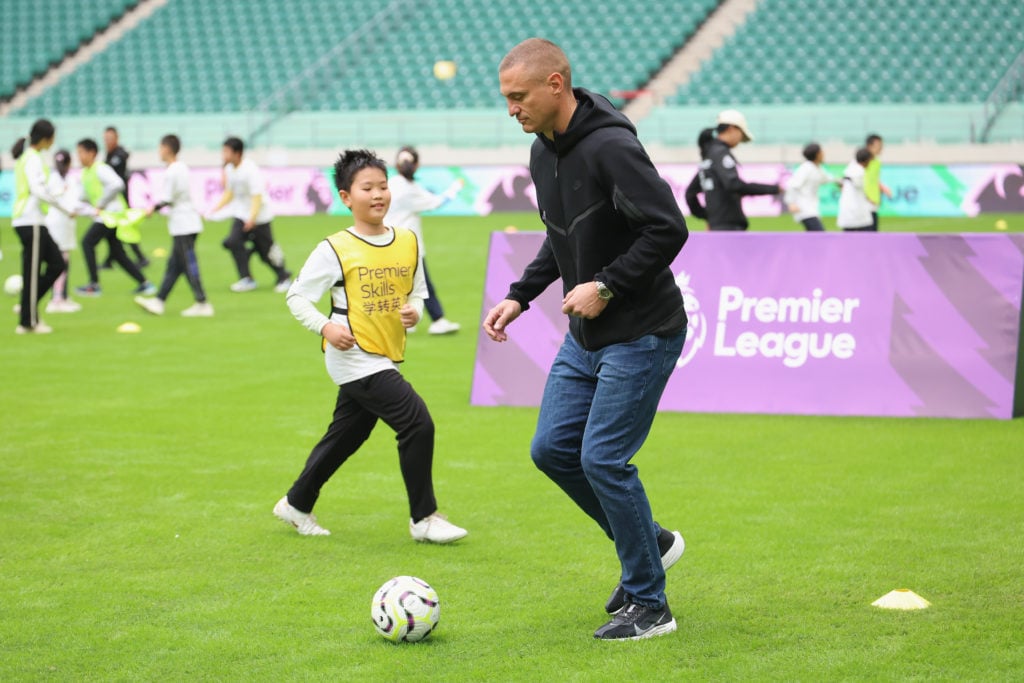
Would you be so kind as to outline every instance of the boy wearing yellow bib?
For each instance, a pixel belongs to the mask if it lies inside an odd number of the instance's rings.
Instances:
[[[285,298],[292,313],[307,329],[322,336],[327,371],[339,389],[332,422],[308,458],[304,469],[287,494],[274,506],[274,514],[304,535],[330,535],[311,514],[321,489],[338,468],[365,442],[379,419],[396,431],[401,471],[409,499],[411,536],[419,542],[450,543],[468,534],[438,514],[432,479],[434,424],[424,401],[397,370],[405,355],[406,330],[420,321],[427,291],[417,240],[412,231],[383,224],[391,200],[385,163],[369,151],[346,151],[335,164],[335,183],[342,201],[352,212],[354,226],[326,238],[313,250]],[[331,311],[329,316],[318,311],[315,304],[330,291]]]

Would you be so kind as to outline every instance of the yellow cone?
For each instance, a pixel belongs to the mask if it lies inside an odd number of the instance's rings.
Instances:
[[[117,327],[117,332],[121,333],[125,333],[132,334],[141,332],[141,326],[134,322],[125,322]]]
[[[924,609],[930,606],[930,602],[908,589],[903,588],[892,591],[881,597],[872,603],[872,606],[887,609],[909,610]]]

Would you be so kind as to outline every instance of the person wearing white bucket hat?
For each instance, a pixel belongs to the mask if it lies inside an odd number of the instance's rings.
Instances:
[[[740,178],[737,169],[737,163],[730,150],[741,143],[752,141],[753,137],[744,115],[737,110],[729,109],[721,112],[717,118],[716,137],[702,147],[702,159],[699,170],[687,188],[685,198],[691,212],[695,217],[706,220],[711,231],[744,231],[748,229],[749,223],[741,205],[742,197],[757,195],[779,195],[784,189],[778,185],[747,182]],[[703,192],[705,204],[701,206],[698,197]]]

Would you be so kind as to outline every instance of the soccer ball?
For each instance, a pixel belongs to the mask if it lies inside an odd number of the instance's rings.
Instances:
[[[4,283],[4,292],[10,296],[16,296],[21,293],[23,286],[23,280],[22,276],[18,274],[14,274],[7,278]]]
[[[387,640],[394,642],[415,642],[425,639],[437,626],[440,615],[439,599],[435,590],[423,580],[409,576],[398,576],[384,583],[376,593],[371,604],[371,618],[378,633]]]

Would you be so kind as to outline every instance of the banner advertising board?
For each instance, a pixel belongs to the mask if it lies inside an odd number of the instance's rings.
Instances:
[[[884,216],[974,216],[980,213],[1024,213],[1024,167],[1010,164],[977,164],[970,165],[883,165],[882,180],[894,193],[893,199],[884,199],[879,212]],[[506,165],[502,166],[434,166],[421,168],[417,175],[418,183],[437,193],[444,191],[457,178],[465,183],[457,197],[431,213],[435,215],[487,215],[497,212],[531,212],[536,210],[535,192],[526,166]],[[346,214],[347,210],[341,203],[334,189],[331,169],[320,167],[271,167],[264,170],[268,185],[267,198],[276,215]],[[221,169],[217,167],[198,167],[190,169],[193,197],[197,207],[205,211],[221,194]],[[163,168],[133,170],[129,183],[129,198],[134,206],[147,206],[159,190]],[[696,164],[660,164],[658,170],[671,186],[683,211],[688,214],[684,199],[685,189],[696,172]],[[742,164],[740,175],[750,182],[784,183],[792,169],[784,164]],[[785,210],[778,196],[745,198],[744,207],[749,216],[779,216]],[[8,169],[0,173],[0,216],[9,216],[13,202],[13,172]],[[821,191],[821,211],[823,216],[835,216],[839,189],[826,185]],[[841,176],[843,165],[826,165],[826,171]]]
[[[1021,377],[1021,299],[1024,286],[1024,235],[977,234],[965,235],[751,233],[694,233],[672,266],[689,315],[688,338],[659,408],[670,411],[980,418],[1009,418],[1021,412]],[[568,327],[561,309],[562,286],[556,281],[509,329],[509,341],[498,345],[480,331],[471,400],[474,405],[538,406],[547,372]],[[544,233],[492,233],[483,306],[484,313],[501,300],[540,248]]]

